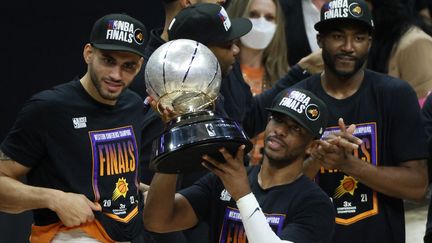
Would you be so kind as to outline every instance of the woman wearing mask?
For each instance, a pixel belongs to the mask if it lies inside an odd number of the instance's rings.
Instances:
[[[250,19],[253,25],[252,30],[247,34],[241,37],[239,45],[240,49],[239,58],[244,79],[249,85],[253,94],[255,95],[260,93],[271,86],[276,81],[285,75],[288,71],[289,66],[287,60],[284,21],[283,15],[278,0],[236,0],[231,1],[227,10],[230,17],[245,17]],[[254,148],[251,152],[251,163],[255,164],[259,163],[262,157],[263,139],[263,132],[253,139]]]

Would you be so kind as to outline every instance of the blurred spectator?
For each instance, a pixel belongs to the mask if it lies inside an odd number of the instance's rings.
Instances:
[[[415,12],[419,15],[420,19],[430,26],[431,24],[431,14],[429,6],[430,6],[430,3],[432,3],[430,0],[411,0],[414,1],[414,8]]]
[[[281,6],[285,17],[285,28],[288,53],[288,62],[290,66],[294,65],[302,58],[315,51],[319,50],[317,43],[316,36],[317,32],[314,28],[314,24],[319,21],[320,15],[320,10],[324,3],[329,1],[327,0],[279,0]]]
[[[432,70],[429,65],[432,63],[432,38],[424,31],[430,31],[425,27],[422,29],[416,20],[413,6],[410,6],[410,1],[404,0],[367,0],[371,7],[375,26],[375,34],[368,60],[368,68],[383,73],[405,80],[413,87],[421,104],[428,93],[432,88]]]
[[[242,75],[244,79],[250,87],[253,95],[259,94],[270,87],[276,81],[283,77],[288,72],[288,67],[285,36],[284,21],[283,15],[280,4],[277,0],[237,0],[232,2],[227,10],[230,17],[242,17],[249,18],[253,25],[252,30],[246,35],[241,37],[239,45],[240,49],[239,57]],[[252,164],[257,164],[261,161],[264,137],[263,131],[252,140],[255,148],[250,152]]]

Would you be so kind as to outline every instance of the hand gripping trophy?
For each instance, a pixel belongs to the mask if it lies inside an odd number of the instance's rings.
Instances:
[[[219,92],[221,81],[221,73],[219,63],[213,53],[204,45],[196,41],[185,39],[179,39],[168,42],[156,49],[147,62],[145,71],[147,91],[152,98],[158,102],[158,106],[170,109],[179,115],[172,119],[162,134],[153,141],[153,151],[151,156],[150,169],[165,173],[182,173],[201,169],[202,155],[207,154],[223,162],[224,160],[218,150],[223,146],[234,154],[240,145],[246,144],[245,152],[251,151],[252,145],[238,122],[221,116],[215,112],[215,102]]]

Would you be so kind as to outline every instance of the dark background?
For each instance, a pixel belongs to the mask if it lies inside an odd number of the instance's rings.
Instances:
[[[76,76],[82,76],[87,69],[82,57],[83,46],[87,43],[93,23],[102,16],[110,13],[121,12],[126,13],[142,21],[146,26],[148,30],[155,27],[162,27],[164,19],[164,13],[160,0],[139,0],[103,1],[99,0],[75,1],[25,1],[14,0],[2,2],[0,9],[0,117],[0,142],[4,139],[12,125],[18,112],[26,100],[33,94],[57,84],[68,82]],[[28,242],[31,221],[31,212],[14,215],[0,213],[0,243],[17,243]]]

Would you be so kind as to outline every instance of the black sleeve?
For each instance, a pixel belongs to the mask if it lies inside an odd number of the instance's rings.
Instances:
[[[45,137],[44,135],[46,132],[49,116],[51,112],[47,103],[38,99],[32,98],[25,104],[19,113],[12,128],[5,139],[2,143],[0,148],[7,156],[21,164],[28,167],[34,167],[46,154],[45,142]]]
[[[425,130],[427,137],[428,152],[431,153],[432,149],[432,95],[429,95],[426,100],[422,109],[422,115],[425,126]],[[430,157],[429,155],[428,168],[429,178],[429,182],[432,182],[432,166]]]
[[[203,220],[211,208],[211,204],[212,192],[215,187],[217,178],[214,174],[210,173],[202,177],[191,186],[181,190],[178,192],[182,195],[188,200],[195,212],[199,220]]]
[[[422,115],[425,125],[425,129],[428,140],[429,150],[431,150],[432,148],[432,104],[432,95],[429,95],[426,100],[422,109]]]
[[[391,116],[390,123],[383,129],[391,129],[389,133],[391,137],[389,140],[393,156],[392,160],[396,163],[412,160],[422,159],[426,159],[428,155],[427,150],[427,141],[420,109],[417,97],[415,92],[408,83],[402,81],[394,85],[388,87],[392,87],[390,92],[391,102],[390,106],[386,106],[390,109],[386,112],[391,112]]]
[[[243,121],[242,122],[244,129],[248,136],[252,137],[265,130],[266,125],[268,117],[268,112],[264,109],[271,107],[272,102],[274,98],[278,93],[287,88],[293,85],[310,76],[311,75],[304,70],[298,65],[293,66],[285,76],[279,80],[277,82],[271,89],[264,91],[264,92],[253,97],[251,105],[247,111]]]

